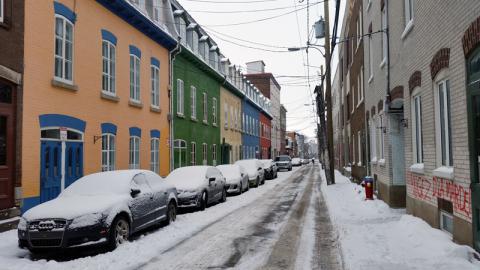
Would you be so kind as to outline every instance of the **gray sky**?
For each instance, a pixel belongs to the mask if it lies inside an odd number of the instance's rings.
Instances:
[[[308,63],[311,67],[307,67],[307,55],[305,51],[299,52],[286,52],[288,47],[305,46],[313,24],[317,20],[323,15],[324,0],[310,0],[309,15],[309,24],[307,28],[307,0],[178,0],[184,7],[209,34],[214,41],[219,45],[221,52],[235,64],[243,66],[246,72],[245,63],[256,60],[263,60],[266,65],[266,71],[274,74],[281,85],[281,102],[287,109],[287,130],[300,132],[310,137],[314,137],[315,122],[312,102],[314,86],[319,82],[319,66],[324,64],[323,58],[317,50],[313,49],[309,50]],[[330,18],[333,23],[335,1],[330,0]],[[316,41],[312,31],[309,42],[323,44],[323,40]],[[227,25],[253,21],[262,20],[257,22],[238,25]],[[342,15],[346,0],[342,0]],[[260,50],[246,47],[262,48],[266,50]],[[265,19],[275,16],[279,17],[271,19]],[[310,77],[310,82],[307,78],[308,73]],[[343,15],[339,21],[340,25]]]

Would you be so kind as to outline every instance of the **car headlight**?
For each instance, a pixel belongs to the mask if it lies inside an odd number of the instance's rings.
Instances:
[[[17,226],[17,229],[20,230],[21,230],[25,231],[27,228],[27,220],[25,218],[21,217]]]
[[[72,220],[72,221],[67,228],[71,229],[86,227],[101,224],[104,219],[104,216],[100,213],[91,213],[93,214],[88,214],[77,217]]]

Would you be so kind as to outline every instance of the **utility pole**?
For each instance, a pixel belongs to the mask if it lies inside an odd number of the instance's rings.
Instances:
[[[324,1],[325,23],[325,45],[326,71],[326,88],[325,97],[327,112],[327,129],[328,161],[328,168],[326,172],[327,184],[335,184],[334,171],[334,162],[333,139],[333,132],[332,109],[332,105],[331,82],[331,62],[330,39],[329,14],[329,1]]]

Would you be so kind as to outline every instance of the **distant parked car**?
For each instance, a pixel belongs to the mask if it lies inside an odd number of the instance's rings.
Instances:
[[[300,166],[302,165],[301,160],[300,158],[292,158],[292,166]]]
[[[272,179],[277,178],[277,167],[274,161],[270,159],[265,159],[260,161],[263,163],[263,166],[265,174],[265,179]]]
[[[242,166],[246,171],[248,175],[249,179],[249,184],[253,186],[253,187],[257,187],[262,184],[264,184],[265,179],[264,177],[264,173],[263,164],[257,159],[249,159],[247,160],[240,160],[235,162],[235,164]]]
[[[33,252],[40,252],[47,249],[57,249],[98,244],[106,244],[112,249],[127,241],[130,235],[135,232],[161,222],[168,224],[176,220],[177,192],[175,187],[169,184],[158,175],[150,171],[138,170],[123,170],[90,174],[79,179],[64,190],[57,198],[41,204],[26,211],[19,221],[18,228],[19,247],[28,249]]]
[[[309,161],[308,159],[302,159],[302,165],[306,165],[310,162]]]
[[[291,159],[289,156],[285,155],[280,155],[275,158],[275,162],[278,169],[279,170],[283,169],[287,169],[289,171],[293,170],[292,169],[292,164]]]
[[[201,210],[203,210],[210,204],[216,202],[222,202],[226,201],[226,192],[225,187],[226,183],[225,178],[222,174],[216,167],[208,166],[189,166],[175,169],[166,178],[166,182],[176,187],[178,194],[178,205],[181,207],[196,207]]]
[[[227,193],[235,193],[240,194],[245,191],[249,190],[249,182],[248,175],[243,167],[239,165],[233,164],[229,164],[225,165],[220,165],[216,167],[218,168],[226,179],[226,187]]]

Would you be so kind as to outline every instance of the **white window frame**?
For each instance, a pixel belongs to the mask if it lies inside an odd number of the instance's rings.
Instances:
[[[130,54],[130,100],[131,100],[138,103],[140,102],[140,58],[134,54]]]
[[[378,117],[378,127],[377,127],[379,130],[379,153],[378,157],[379,159],[379,163],[384,163],[385,161],[385,156],[384,158],[385,150],[385,143],[384,138],[385,140],[385,135],[384,131],[385,127],[384,128],[385,122],[384,115],[383,111],[380,111]]]
[[[208,147],[206,143],[203,143],[202,146],[202,163],[203,165],[207,165],[207,163]]]
[[[215,166],[217,165],[217,146],[218,145],[214,144],[212,146],[212,165]],[[232,153],[231,151],[230,153]]]
[[[217,100],[214,96],[212,99],[212,124],[215,126],[217,126]]]
[[[371,152],[371,163],[374,163],[374,165],[377,161],[377,141],[376,143],[377,131],[376,120],[374,116],[372,116],[372,118],[370,122],[370,138],[371,142],[370,146]]]
[[[74,74],[74,24],[69,20],[65,17],[57,14],[55,16],[55,35],[54,66],[54,80],[62,82],[68,84],[73,84]],[[62,36],[58,36],[56,26],[57,28],[57,22],[56,24],[57,19],[62,20]],[[71,40],[66,40],[66,31],[67,25],[71,25]],[[69,63],[70,64],[71,74],[71,78],[68,78],[65,71],[65,65]],[[70,43],[71,59],[67,59],[66,54],[67,43]],[[56,54],[57,48],[56,46],[57,42],[57,38],[61,44],[61,51],[59,55]],[[56,74],[57,60],[60,61],[61,66],[61,70],[59,75]]]
[[[191,119],[196,120],[197,118],[197,109],[196,104],[197,106],[196,97],[196,87],[192,85],[190,88],[190,105],[191,115]]]
[[[382,32],[381,34],[382,52],[382,59],[380,65],[380,66],[382,69],[385,65],[387,61],[388,54],[387,49],[387,34],[386,32]],[[386,30],[387,24],[386,7],[385,5],[381,11],[381,30],[384,31]]]
[[[179,79],[177,79],[177,115],[184,117],[184,84],[183,80]]]
[[[4,0],[0,0],[0,23],[3,23],[4,21],[4,11],[5,7]]]
[[[203,121],[204,123],[208,123],[208,106],[207,108],[208,104],[207,93],[205,92],[203,92]]]
[[[436,80],[435,85],[435,98],[436,136],[437,158],[437,164],[440,166],[449,167],[453,167],[453,149],[451,137],[452,137],[451,116],[451,92],[450,83],[448,78],[442,78]],[[442,95],[442,96],[445,101],[442,108],[440,108],[440,88],[442,85],[445,90]],[[442,137],[442,126],[444,130]],[[441,116],[443,111],[443,117]],[[445,152],[445,157],[443,153],[443,152]],[[444,147],[446,149],[441,149]]]
[[[159,160],[159,145],[160,141],[159,138],[153,137],[155,138],[151,138],[150,143],[150,170],[158,174],[159,172],[160,163]]]
[[[191,160],[190,163],[192,166],[196,165],[196,142],[191,142],[191,146],[190,157]]]
[[[404,0],[404,7],[405,23],[405,27],[406,29],[409,24],[413,23],[414,17],[413,4],[414,6],[414,0]]]
[[[116,46],[108,40],[102,40],[102,92],[107,95],[116,96]],[[112,54],[113,51],[113,56]]]
[[[356,144],[355,146],[356,142],[356,134],[354,133],[353,132],[351,144],[352,152],[352,165],[356,165]]]
[[[140,137],[136,136],[130,136],[129,141],[129,169],[139,169],[140,167]]]
[[[363,155],[362,151],[361,136],[361,131],[359,131],[358,134],[358,139],[357,143],[358,151],[358,155],[357,166],[362,166],[362,153]]]
[[[453,231],[450,231],[442,225],[444,225],[444,219],[446,218],[450,219],[450,220],[453,226],[453,215],[445,211],[441,210],[439,211],[440,219],[440,229],[446,233],[451,237],[452,237],[452,235]]]
[[[102,145],[101,154],[102,152],[101,160],[102,168],[101,166],[101,171],[111,171],[115,170],[116,151],[115,140],[116,138],[115,134],[109,133],[106,133],[102,134]]]
[[[160,70],[157,66],[153,65],[151,65],[151,106],[158,109],[160,108]]]
[[[412,136],[413,162],[418,164],[423,163],[423,147],[422,116],[422,104],[421,95],[418,93],[419,89],[418,88],[413,91],[411,102]]]
[[[369,47],[368,45],[369,69],[369,84],[373,79],[373,57],[372,48],[373,50],[372,34],[370,34],[368,38],[369,42],[368,43]],[[348,85],[348,81],[347,79],[347,83]]]

